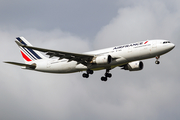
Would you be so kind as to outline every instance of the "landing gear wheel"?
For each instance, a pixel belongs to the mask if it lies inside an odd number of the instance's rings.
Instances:
[[[105,76],[101,77],[102,82],[103,81],[107,81],[107,77],[103,77]]]
[[[156,59],[155,64],[160,64],[160,61],[158,61],[160,57],[161,56],[156,56]]]
[[[92,70],[87,70],[88,75],[89,74],[93,74],[95,72]]]
[[[105,77],[107,77],[111,78],[112,76],[112,74],[110,73],[105,73]]]
[[[160,64],[160,61],[155,61],[156,64]]]
[[[101,79],[103,81],[107,81],[107,78],[111,78],[113,76],[111,75],[113,74],[109,73],[110,69],[106,69],[106,73],[104,75],[106,76],[102,76]]]
[[[82,75],[84,78],[89,78],[89,74],[93,74],[94,72],[95,71],[88,69],[85,74],[84,72]]]
[[[89,74],[83,73],[82,77],[83,76],[85,78],[89,78]]]

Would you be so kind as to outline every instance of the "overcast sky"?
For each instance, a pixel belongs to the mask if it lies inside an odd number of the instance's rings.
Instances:
[[[180,34],[180,0],[89,0],[30,0],[32,1],[16,0],[12,1],[8,0],[0,0],[0,49],[1,53],[0,74],[1,77],[0,82],[0,120],[18,120],[22,119],[27,120],[37,119],[48,120],[55,120],[59,119],[66,120],[133,120],[180,120],[180,76],[179,72],[180,64],[179,44]],[[36,46],[65,51],[82,53],[87,51],[150,39],[167,39],[176,44],[176,48],[167,54],[162,56],[160,60],[160,65],[155,65],[155,59],[143,60],[145,66],[143,70],[138,72],[121,71],[119,67],[112,70],[113,77],[106,82],[99,80],[105,71],[97,71],[87,79],[82,78],[82,73],[64,74],[50,74],[24,70],[19,67],[6,64],[2,61],[12,61],[23,62],[18,48],[14,41],[17,36],[23,36]]]

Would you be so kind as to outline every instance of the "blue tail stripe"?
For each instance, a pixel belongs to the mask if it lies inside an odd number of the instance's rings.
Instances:
[[[43,59],[38,55],[32,50],[33,49],[26,48],[38,59]]]
[[[26,52],[28,52],[28,54],[30,54],[35,60],[39,59],[42,59],[36,52],[34,52],[35,51],[29,48],[27,48],[25,49],[24,47],[22,47]],[[22,44],[27,45],[22,39],[19,37],[16,38],[20,43],[22,43]],[[25,50],[28,49],[29,51]],[[29,53],[29,52],[31,52]],[[32,55],[32,54],[34,54]],[[35,55],[33,56],[33,55]],[[34,56],[36,56],[34,57]],[[36,58],[35,58],[36,57]]]
[[[22,48],[21,49],[21,50],[24,54],[28,56],[28,58],[30,58],[32,60],[36,60],[32,55],[28,54],[26,50]]]
[[[23,50],[24,50],[33,58],[36,60],[38,59],[36,58],[27,50],[23,47],[22,46]]]
[[[21,43],[25,45],[27,45],[21,38],[17,37],[16,39]]]

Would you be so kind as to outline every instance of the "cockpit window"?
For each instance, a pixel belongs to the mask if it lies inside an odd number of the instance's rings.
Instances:
[[[171,41],[167,41],[163,42],[163,44],[171,43],[169,42]]]

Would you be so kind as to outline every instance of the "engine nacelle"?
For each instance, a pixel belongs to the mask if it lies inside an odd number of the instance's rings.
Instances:
[[[109,55],[105,55],[101,56],[98,56],[94,58],[93,57],[92,63],[99,64],[97,65],[106,64],[110,64],[112,60],[112,57]]]
[[[136,62],[131,62],[124,66],[123,67],[122,69],[132,71],[138,71],[143,69],[144,65],[142,61],[134,61]]]

